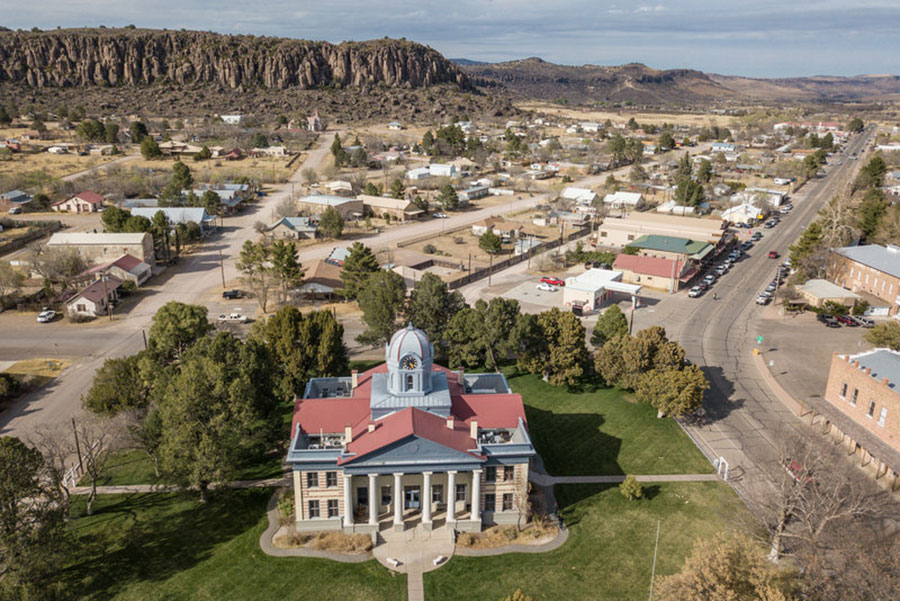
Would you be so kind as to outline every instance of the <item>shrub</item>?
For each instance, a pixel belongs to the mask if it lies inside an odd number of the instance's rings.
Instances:
[[[11,374],[5,373],[0,373],[0,401],[12,399],[13,397],[17,395],[21,388],[21,383],[18,378],[17,378]]]
[[[631,501],[642,497],[642,486],[633,475],[628,475],[619,487],[621,494]]]
[[[127,280],[120,285],[119,291],[121,295],[126,295],[131,293],[135,291],[137,287],[135,283],[131,280]]]
[[[858,302],[853,306],[851,310],[851,314],[855,316],[859,316],[864,315],[870,306],[868,302],[864,300]]]
[[[426,244],[423,249],[424,253],[429,254],[433,254],[437,252],[437,251],[436,247],[432,244]]]
[[[86,323],[92,321],[97,318],[93,316],[75,313],[68,315],[70,323]]]

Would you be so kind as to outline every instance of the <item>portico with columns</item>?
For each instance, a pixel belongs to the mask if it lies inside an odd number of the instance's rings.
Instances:
[[[521,397],[511,392],[502,374],[468,374],[433,365],[433,348],[423,332],[410,326],[395,333],[385,350],[386,364],[347,378],[315,378],[308,384],[303,398],[296,401],[291,444],[287,460],[293,467],[296,529],[309,531],[341,529],[348,532],[375,532],[386,527],[398,530],[420,525],[427,530],[443,527],[471,532],[493,523],[515,523],[523,519],[527,506],[528,465],[535,452],[528,433]]]

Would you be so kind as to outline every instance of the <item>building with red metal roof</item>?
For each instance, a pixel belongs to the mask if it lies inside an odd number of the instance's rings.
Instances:
[[[433,347],[424,332],[410,325],[396,332],[385,348],[385,363],[362,373],[355,372],[349,377],[313,378],[295,404],[288,461],[293,471],[296,528],[300,530],[343,530],[347,532],[376,532],[380,521],[390,521],[398,531],[415,519],[426,528],[445,527],[461,531],[479,531],[483,525],[517,523],[526,511],[529,461],[536,454],[530,439],[521,396],[511,392],[503,374],[466,374],[433,364]]]

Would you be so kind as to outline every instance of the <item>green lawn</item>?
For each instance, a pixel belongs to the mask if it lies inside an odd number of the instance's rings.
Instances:
[[[539,600],[591,601],[595,600],[642,601],[648,597],[657,521],[661,519],[657,569],[657,575],[667,575],[679,571],[695,540],[752,521],[746,509],[728,485],[716,482],[668,483],[644,487],[651,498],[627,502],[615,486],[565,485],[555,487],[562,514],[569,528],[569,539],[563,546],[552,552],[540,554],[510,554],[493,557],[453,557],[445,567],[424,575],[425,598],[444,601],[476,599],[481,600],[501,600],[518,588]]]
[[[326,560],[268,557],[260,551],[258,539],[267,524],[265,509],[271,490],[254,490],[216,492],[208,505],[201,505],[194,495],[163,494],[101,495],[96,502],[94,516],[74,519],[71,526],[78,539],[75,561],[61,576],[71,589],[73,598],[95,601],[221,601],[360,600],[391,600],[406,599],[406,578],[392,574],[373,560],[362,564],[345,564]]]
[[[126,449],[112,454],[109,459],[106,468],[104,477],[99,481],[99,485],[114,485],[155,484],[166,480],[156,478],[152,461],[148,455],[142,451],[134,449]],[[239,469],[234,479],[239,480],[251,480],[277,478],[282,476],[283,462],[283,455],[273,453],[266,456],[262,461],[245,466]],[[89,485],[89,480],[84,476],[78,484]]]
[[[618,389],[586,386],[581,391],[552,386],[533,375],[510,375],[508,380],[512,390],[523,395],[531,436],[548,472],[554,476],[584,475],[710,473],[714,469],[672,418],[659,419],[651,406],[633,401],[630,394]]]

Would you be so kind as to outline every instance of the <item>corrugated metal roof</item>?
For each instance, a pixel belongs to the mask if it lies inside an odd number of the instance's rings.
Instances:
[[[873,244],[873,245],[854,246],[835,249],[835,252],[852,260],[882,272],[896,277],[900,277],[900,247],[893,245],[882,246]]]
[[[893,351],[888,349],[877,349],[869,352],[851,356],[849,359],[859,361],[860,369],[864,370],[870,368],[872,377],[880,381],[884,378],[888,378],[888,386],[893,389],[897,389],[900,384],[900,352]]]
[[[146,237],[150,237],[149,233],[104,233],[77,232],[73,233],[54,233],[48,241],[48,245],[56,245],[113,244],[141,244]]]

